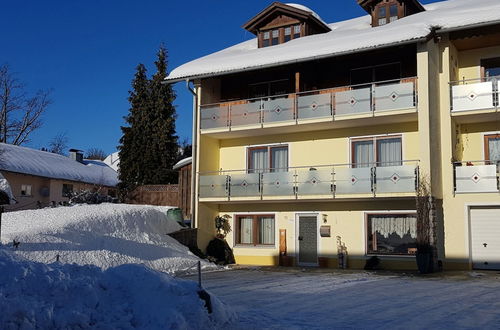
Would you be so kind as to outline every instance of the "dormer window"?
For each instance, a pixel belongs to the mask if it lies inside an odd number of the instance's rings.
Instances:
[[[421,12],[425,10],[418,0],[357,0],[361,7],[371,14],[372,18],[372,25],[373,27],[385,25],[407,16]]]
[[[243,26],[244,28],[257,36],[258,44],[259,48],[281,44],[299,38],[307,36],[331,31],[330,27],[325,23],[321,19],[318,15],[308,8],[304,6],[295,4],[284,4],[279,2],[275,2],[262,11]]]
[[[382,2],[376,6],[376,16],[377,14],[376,20],[378,27],[394,21],[402,17],[403,9],[396,0],[388,3]]]

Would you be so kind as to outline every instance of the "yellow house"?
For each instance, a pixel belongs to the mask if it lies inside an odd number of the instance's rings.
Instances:
[[[116,185],[118,184],[118,175],[116,171],[102,161],[83,159],[83,155],[79,150],[71,149],[69,157],[44,151],[8,144],[0,143],[0,172],[5,178],[11,187],[16,203],[5,207],[6,211],[13,211],[53,206],[69,201],[69,194],[84,190],[98,190],[101,195],[115,196]]]
[[[498,77],[500,73],[500,2],[496,0],[450,0],[423,6],[416,0],[357,0],[369,15],[328,25],[309,8],[300,5],[275,2],[250,19],[243,27],[254,34],[255,38],[180,66],[165,79],[169,83],[186,81],[193,94],[193,189],[193,222],[199,230],[199,246],[203,249],[215,234],[214,217],[229,214],[233,230],[226,238],[234,250],[236,261],[241,264],[271,265],[286,264],[339,267],[338,251],[347,252],[347,268],[362,268],[370,257],[378,256],[382,268],[415,269],[416,238],[415,192],[424,179],[429,184],[434,203],[438,257],[444,269],[500,268],[500,200],[497,164],[500,160],[500,126]]]

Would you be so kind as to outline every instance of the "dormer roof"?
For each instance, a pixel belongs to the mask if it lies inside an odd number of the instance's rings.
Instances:
[[[328,25],[321,19],[319,15],[307,7],[302,5],[290,3],[285,4],[280,2],[275,2],[260,12],[241,27],[256,35],[260,28],[264,26],[279,15],[285,15],[289,17],[294,18],[302,22],[306,22],[317,28],[320,32],[327,32],[331,31]]]
[[[372,10],[376,5],[382,1],[383,0],[357,0],[358,3],[367,13],[371,14]],[[418,0],[398,0],[399,2],[403,2],[408,6],[413,9],[412,11],[416,13],[419,12],[425,11],[425,9],[422,5]]]

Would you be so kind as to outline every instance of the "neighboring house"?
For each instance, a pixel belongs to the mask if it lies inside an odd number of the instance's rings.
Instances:
[[[227,236],[239,264],[277,265],[280,255],[286,255],[299,265],[337,265],[337,239],[346,245],[349,268],[362,268],[369,257],[379,256],[383,268],[415,269],[416,223],[415,196],[420,176],[430,183],[438,225],[439,257],[445,269],[500,268],[500,199],[497,164],[500,160],[499,86],[497,78],[500,74],[500,0],[449,0],[423,6],[416,0],[357,0],[369,15],[326,25],[315,12],[301,5],[273,3],[243,26],[257,37],[183,65],[171,72],[166,81],[172,83],[186,80],[193,88],[195,106],[193,144],[194,224],[199,230],[199,245],[203,249],[214,235],[214,216],[229,214],[233,231]],[[331,6],[343,10],[340,2]]]
[[[98,189],[104,195],[115,196],[116,192],[115,188],[118,183],[117,172],[101,161],[83,159],[83,154],[78,150],[70,149],[70,158],[58,154],[7,144],[0,143],[0,171],[10,184],[17,204],[6,207],[7,211],[44,207],[69,201],[68,194],[82,190],[91,189]]]
[[[182,210],[183,214],[185,220],[192,219],[191,211],[192,195],[191,193],[192,189],[192,180],[191,182],[192,174],[192,157],[188,157],[181,160],[173,166],[173,170],[178,170],[179,172],[178,180],[179,206]]]
[[[119,156],[119,152],[115,152],[107,156],[103,161],[106,164],[110,167],[117,172],[118,172],[119,168],[119,163],[120,161]]]

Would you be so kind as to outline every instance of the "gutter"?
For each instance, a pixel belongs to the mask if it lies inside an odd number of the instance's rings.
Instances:
[[[441,28],[436,30],[437,33],[444,33],[455,32],[461,30],[474,28],[478,28],[493,25],[500,24],[500,20],[494,20],[496,21],[491,21],[487,22],[479,23],[468,25],[466,25],[458,27],[441,29]]]

